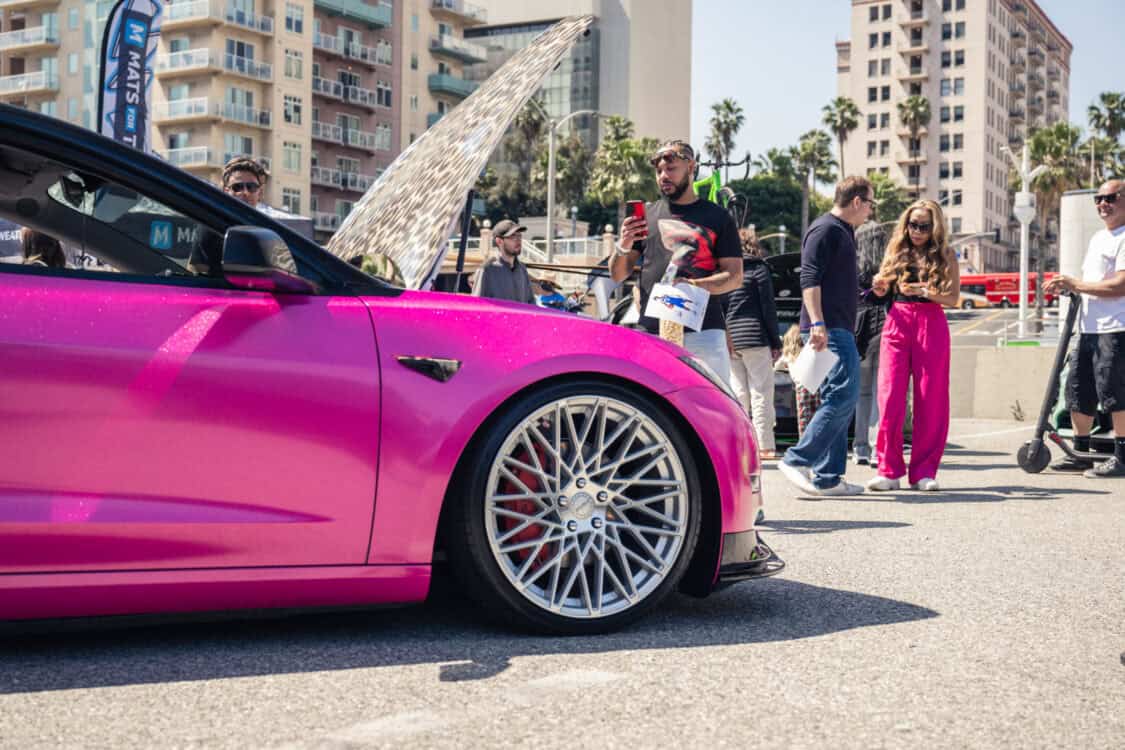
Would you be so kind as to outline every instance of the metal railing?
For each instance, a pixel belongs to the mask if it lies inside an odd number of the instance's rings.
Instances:
[[[343,144],[372,151],[376,150],[376,138],[375,134],[370,132],[351,129],[343,130]]]
[[[328,97],[342,100],[344,97],[344,88],[341,82],[330,79],[315,76],[312,80],[312,87],[313,93]]]
[[[367,191],[377,178],[372,175],[368,175],[357,173],[343,173],[343,185],[346,189],[362,193]]]
[[[229,103],[223,103],[221,110],[221,115],[223,119],[265,128],[271,127],[272,121],[272,113],[268,110],[254,108],[239,104]]]
[[[342,221],[343,217],[335,213],[319,212],[314,212],[313,216],[315,229],[323,231],[336,231],[339,227]]]
[[[232,54],[225,54],[223,67],[227,71],[255,79],[268,81],[272,79],[272,65],[256,61],[252,59]]]
[[[430,37],[430,50],[446,53],[465,61],[480,62],[487,60],[487,49],[480,45],[468,42],[461,38],[448,34],[441,34]]]
[[[59,85],[57,76],[49,75],[46,70],[18,75],[0,77],[0,95],[36,91],[52,91],[57,90]]]
[[[41,44],[58,44],[59,40],[57,31],[43,26],[39,26],[1,33],[0,34],[0,50],[6,50],[26,46]]]
[[[212,161],[211,150],[207,147],[186,147],[182,148],[169,149],[164,153],[164,157],[169,163],[182,168],[196,166],[218,166]]]
[[[171,100],[167,102],[157,110],[157,119],[174,119],[218,115],[218,105],[209,103],[207,97],[200,97],[191,99]]]
[[[376,92],[371,90],[355,86],[343,86],[344,99],[349,102],[372,108],[377,107],[377,101]]]
[[[459,0],[431,0],[431,9],[450,12],[478,23],[487,23],[487,12],[484,8]]]
[[[200,48],[161,55],[157,56],[157,71],[170,71],[209,67],[215,64],[213,51],[208,48]]]
[[[310,172],[310,180],[312,184],[317,185],[333,187],[341,187],[343,183],[343,174],[340,170],[317,166],[312,166]]]
[[[212,19],[217,22],[221,21],[221,14],[212,8],[210,0],[194,0],[190,2],[172,2],[165,7],[165,23],[171,23],[208,18]]]
[[[313,120],[312,125],[311,138],[329,141],[337,143],[343,143],[343,128],[339,125]]]
[[[428,86],[431,91],[450,94],[461,97],[467,97],[473,93],[478,87],[478,83],[453,76],[448,74],[435,73],[428,76]]]
[[[274,20],[271,16],[258,15],[238,9],[232,7],[228,7],[225,13],[224,19],[227,23],[264,34],[273,34],[274,30]]]

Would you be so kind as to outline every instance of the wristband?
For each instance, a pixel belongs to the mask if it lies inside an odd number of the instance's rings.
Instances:
[[[617,255],[623,256],[627,256],[633,250],[623,247],[619,244],[615,244],[615,251]]]
[[[822,321],[818,321],[816,322],[812,322],[809,327],[825,327],[825,323]]]

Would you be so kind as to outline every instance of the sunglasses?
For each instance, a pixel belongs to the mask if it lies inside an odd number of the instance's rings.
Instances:
[[[906,224],[910,230],[922,233],[927,233],[931,231],[933,227],[933,223],[922,223],[911,221]]]
[[[682,153],[671,151],[655,155],[650,161],[651,166],[656,169],[665,164],[673,164],[676,160],[691,161],[690,157]]]
[[[1111,205],[1116,203],[1121,191],[1117,192],[1103,195],[1099,194],[1092,196],[1096,206],[1104,202],[1105,203]]]
[[[256,192],[261,188],[260,184],[255,182],[237,182],[239,183],[234,183],[228,186],[228,188],[232,193],[241,192]]]

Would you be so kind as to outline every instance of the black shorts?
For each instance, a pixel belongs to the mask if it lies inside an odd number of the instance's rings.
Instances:
[[[1125,332],[1097,334],[1081,334],[1077,346],[1070,354],[1070,369],[1066,385],[1066,405],[1069,410],[1088,415],[1096,415],[1099,403],[1108,412],[1125,411]]]

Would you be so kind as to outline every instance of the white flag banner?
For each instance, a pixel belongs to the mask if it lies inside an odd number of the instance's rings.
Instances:
[[[645,310],[647,316],[680,324],[693,331],[699,331],[702,325],[710,295],[707,291],[697,286],[687,283],[671,284],[659,283],[654,285]]]

